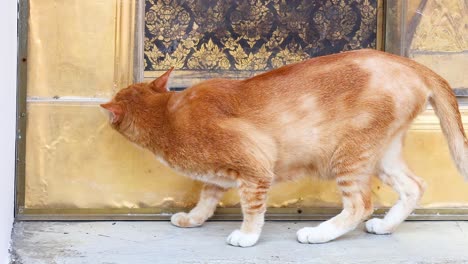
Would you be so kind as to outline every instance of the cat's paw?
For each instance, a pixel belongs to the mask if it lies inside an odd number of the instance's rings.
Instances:
[[[255,245],[258,240],[260,236],[260,234],[254,233],[244,233],[239,230],[235,230],[229,235],[227,239],[227,243],[233,246],[242,247],[249,247]]]
[[[394,231],[392,229],[387,227],[385,221],[382,219],[377,218],[373,218],[369,220],[365,223],[365,225],[366,231],[370,233],[382,235],[386,234],[390,234]]]
[[[305,227],[301,229],[297,232],[297,238],[300,243],[325,243],[330,241],[334,239],[335,238],[330,235],[330,230],[327,230],[327,229],[320,226],[316,227]]]
[[[191,218],[188,213],[182,212],[180,212],[173,215],[172,215],[171,219],[171,223],[176,226],[179,227],[196,227],[201,225],[203,224],[198,222],[200,221],[195,221],[195,219]]]

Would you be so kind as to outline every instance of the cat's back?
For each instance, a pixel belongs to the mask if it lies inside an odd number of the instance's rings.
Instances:
[[[301,105],[312,111],[334,111],[338,109],[360,110],[353,108],[368,104],[369,100],[376,101],[389,97],[394,97],[399,100],[398,104],[413,103],[409,101],[413,93],[423,90],[422,78],[418,72],[419,65],[411,60],[376,50],[365,49],[312,58],[298,63],[287,65],[271,71],[243,80],[213,79],[202,82],[186,90],[175,97],[170,104],[170,108],[181,110],[194,114],[201,113],[207,116],[219,115],[226,116],[252,115],[258,113],[277,112],[282,109],[289,109]],[[424,97],[426,92],[422,92],[420,98]],[[323,109],[324,104],[327,108]]]
[[[359,77],[359,73],[384,72],[392,68],[405,68],[415,63],[409,59],[397,56],[384,52],[371,49],[361,49],[307,59],[301,62],[291,64],[266,72],[245,80],[245,84],[250,87],[257,86],[272,85],[268,88],[277,87],[286,87],[291,88],[296,84],[306,84],[307,81],[319,81],[324,78],[329,82],[342,82],[344,76],[347,80],[352,81]],[[307,83],[311,86],[317,86],[316,83]]]
[[[312,58],[298,63],[287,65],[245,80],[242,84],[242,96],[244,96],[245,102],[266,103],[286,101],[305,96],[310,95],[327,104],[344,100],[355,99],[367,92],[372,93],[378,93],[393,94],[421,88],[426,75],[435,74],[423,66],[409,59],[380,51],[369,49],[365,49]]]

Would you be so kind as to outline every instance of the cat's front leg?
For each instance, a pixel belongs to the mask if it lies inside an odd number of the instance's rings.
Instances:
[[[243,222],[241,228],[232,232],[227,239],[227,243],[233,246],[248,247],[255,245],[258,240],[259,239],[264,222],[264,215],[266,211],[266,200],[267,192],[271,184],[270,179],[260,179],[253,182],[244,180],[245,181],[239,181],[239,192],[243,215]]]
[[[198,203],[189,213],[181,212],[174,214],[171,218],[171,223],[176,226],[181,227],[194,227],[201,226],[208,218],[212,216],[214,212],[219,201],[227,189],[214,185],[208,183],[203,186]]]

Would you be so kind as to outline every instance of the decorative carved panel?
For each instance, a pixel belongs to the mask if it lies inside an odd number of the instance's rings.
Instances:
[[[416,30],[409,48],[412,50],[422,51],[461,52],[468,50],[468,2],[461,0],[430,0],[423,10],[419,10],[421,18]]]
[[[144,64],[146,72],[166,70],[173,66],[178,70],[219,72],[230,71],[263,71],[316,56],[363,48],[375,48],[377,39],[377,17],[378,1],[364,0],[334,0],[318,1],[296,0],[292,1],[278,0],[247,0],[235,1],[197,0],[146,0],[145,17]]]

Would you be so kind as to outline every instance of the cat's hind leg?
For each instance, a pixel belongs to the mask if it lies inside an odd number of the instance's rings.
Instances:
[[[212,216],[216,208],[219,201],[227,189],[215,185],[209,184],[205,184],[202,189],[199,200],[197,204],[189,213],[181,212],[174,214],[171,218],[171,223],[176,226],[181,227],[194,227],[201,226],[208,218]]]
[[[346,156],[338,160],[334,169],[338,187],[342,195],[343,209],[341,213],[316,227],[307,227],[300,229],[297,233],[297,238],[300,243],[324,243],[332,240],[354,229],[365,219],[372,213],[373,209],[371,199],[370,183],[371,173],[369,169],[369,155],[363,153],[352,157]]]
[[[393,232],[399,224],[403,222],[414,209],[422,196],[425,189],[425,184],[423,180],[412,173],[410,169],[406,165],[402,157],[402,135],[400,135],[390,144],[389,148],[384,155],[380,163],[380,169],[379,178],[386,184],[392,187],[399,195],[399,200],[389,211],[383,219],[374,218],[366,222],[366,230],[371,233],[378,234],[389,234]]]

